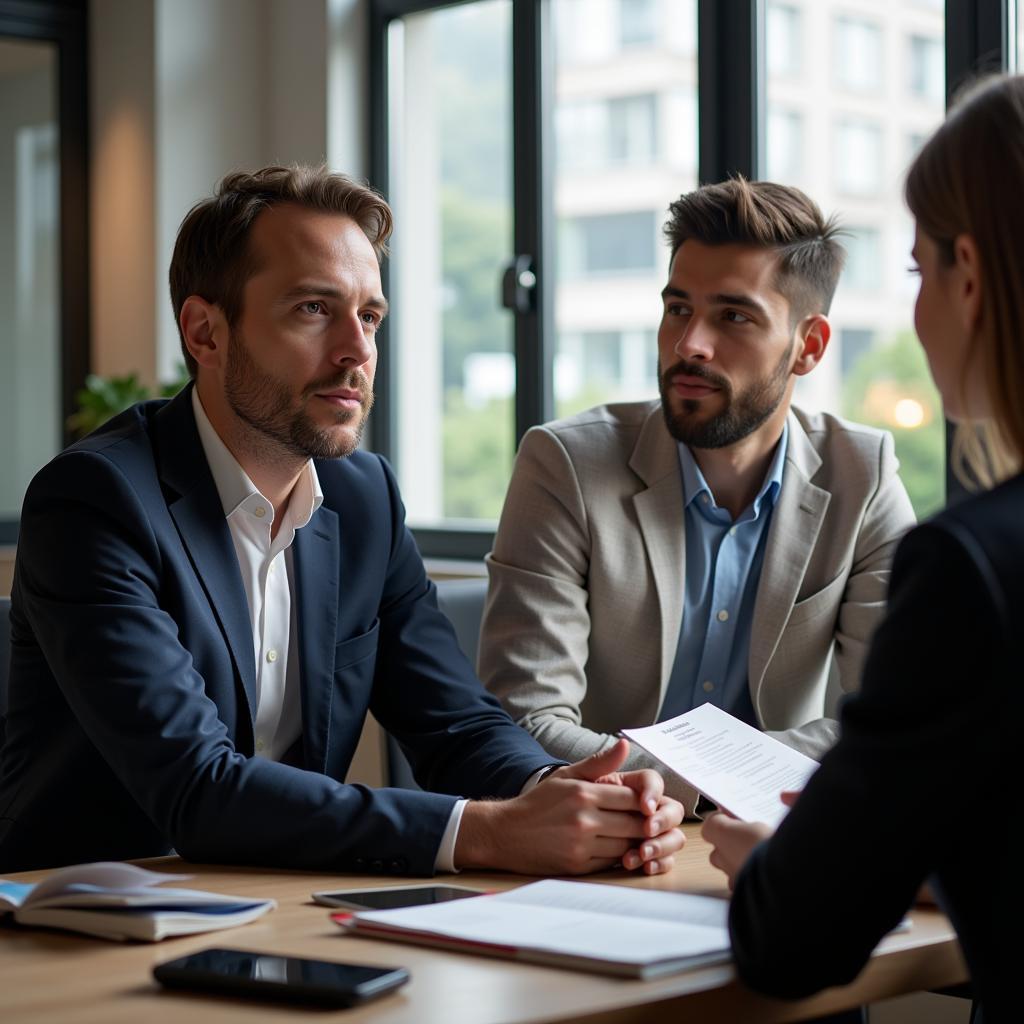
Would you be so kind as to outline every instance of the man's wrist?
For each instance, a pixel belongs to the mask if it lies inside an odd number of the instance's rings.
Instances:
[[[562,765],[559,764],[551,764],[537,770],[529,776],[520,791],[520,795],[526,794],[546,779]]]
[[[456,841],[454,855],[454,865],[457,870],[498,867],[494,843],[495,827],[501,812],[502,801],[468,801],[464,807]]]

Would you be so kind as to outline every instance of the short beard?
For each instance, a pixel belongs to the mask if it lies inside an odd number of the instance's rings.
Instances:
[[[777,410],[784,399],[790,373],[788,364],[795,342],[794,338],[774,370],[766,377],[758,381],[734,397],[730,382],[706,369],[702,364],[680,361],[659,375],[659,387],[664,418],[670,435],[679,442],[696,449],[718,449],[736,444],[756,430]],[[726,403],[723,411],[704,421],[698,420],[702,401],[683,398],[681,411],[675,412],[671,405],[671,379],[676,373],[703,379],[720,389]]]
[[[374,397],[370,382],[361,369],[340,370],[332,377],[317,381],[305,388],[298,403],[284,383],[258,368],[249,353],[240,332],[235,330],[230,336],[225,377],[225,396],[230,407],[237,416],[283,453],[301,458],[334,459],[348,456],[358,447]],[[305,411],[306,404],[315,394],[335,390],[340,387],[359,391],[361,408],[358,412],[340,410],[335,413],[335,424],[342,425],[358,419],[354,433],[339,442],[329,430],[318,427]]]

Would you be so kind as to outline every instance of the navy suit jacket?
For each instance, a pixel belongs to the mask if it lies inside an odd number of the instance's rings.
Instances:
[[[404,517],[395,479],[382,458],[366,452],[316,464],[325,502],[293,541],[303,736],[282,764],[254,757],[255,673],[252,630],[241,575],[220,500],[200,443],[187,387],[176,399],[138,405],[57,457],[37,474],[25,497],[12,595],[10,707],[0,757],[0,871],[177,852],[190,860],[429,875],[456,796],[512,796],[550,757],[483,691],[438,606]],[[400,740],[426,793],[343,784],[368,710]]]
[[[930,879],[957,930],[987,1024],[1021,1020],[1020,981],[1024,900],[1019,882],[1021,854],[1018,836],[1024,811],[1020,758],[1024,695],[1024,474],[991,491],[960,502],[906,536],[895,557],[888,612],[874,637],[861,691],[843,704],[840,741],[826,757],[772,840],[757,847],[737,878],[730,916],[737,971],[751,986],[773,995],[795,997],[853,980],[882,936],[899,922],[923,881]]]

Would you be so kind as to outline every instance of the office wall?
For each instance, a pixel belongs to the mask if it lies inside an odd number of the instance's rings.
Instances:
[[[92,363],[101,375],[136,371],[148,383],[172,378],[181,356],[167,294],[166,275],[177,227],[192,203],[209,193],[224,172],[274,163],[321,162],[363,176],[367,163],[366,0],[93,0],[90,11],[92,186]]]

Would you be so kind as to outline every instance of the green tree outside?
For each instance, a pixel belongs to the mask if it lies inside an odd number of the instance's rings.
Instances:
[[[931,380],[923,350],[912,333],[908,331],[899,334],[889,342],[872,348],[860,357],[845,378],[842,393],[842,411],[849,419],[892,431],[900,464],[900,475],[906,487],[919,520],[940,509],[945,501],[945,429],[941,400]],[[920,426],[910,428],[897,425],[892,414],[895,401],[901,398],[910,399],[920,404],[925,417]]]

